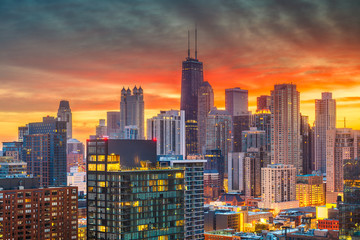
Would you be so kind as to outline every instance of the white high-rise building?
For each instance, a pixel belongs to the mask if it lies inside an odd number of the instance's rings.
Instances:
[[[322,99],[316,99],[315,102],[315,145],[314,149],[315,153],[315,170],[319,170],[323,173],[326,173],[326,140],[327,130],[332,130],[336,128],[336,100],[332,98],[332,93],[328,92],[322,92]]]
[[[59,106],[58,110],[57,117],[59,121],[64,121],[66,122],[67,134],[67,139],[71,139],[72,137],[72,113],[70,108],[69,101],[65,100],[61,100]]]
[[[337,128],[339,129],[328,130],[326,135],[327,139],[326,144],[326,181],[327,203],[336,202],[336,197],[338,193],[343,191],[344,179],[344,174],[343,167],[346,160],[351,160],[358,159],[360,154],[360,130],[353,130],[350,128]]]
[[[121,92],[120,113],[120,124],[121,138],[124,138],[125,132],[125,126],[137,126],[138,130],[138,136],[137,134],[138,139],[144,139],[144,107],[143,90],[140,86],[139,90],[135,85],[132,92],[129,88],[126,91],[124,87]]]
[[[296,169],[298,174],[302,173],[302,162],[300,148],[300,96],[299,92],[296,89],[296,85],[292,84],[281,84],[275,86],[273,91],[271,91],[271,164],[286,164],[284,165],[292,164]]]
[[[245,174],[244,166],[245,156],[245,152],[229,152],[228,155],[228,170],[227,168],[228,174],[228,191],[231,192],[244,192],[245,190],[245,177],[244,172]]]
[[[169,111],[162,111],[156,116],[152,118],[147,120],[147,136],[148,140],[156,139],[157,143],[157,155],[181,155],[185,156],[185,111],[183,110],[180,111],[176,110],[171,110]]]
[[[299,207],[299,201],[296,200],[296,168],[291,165],[277,164],[269,164],[268,166],[261,169],[261,202],[259,202],[259,208],[268,208],[277,210]]]

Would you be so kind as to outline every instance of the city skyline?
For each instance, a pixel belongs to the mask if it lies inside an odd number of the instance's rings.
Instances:
[[[268,3],[264,1],[229,3],[210,2],[206,7],[203,2],[183,4],[160,1],[153,4],[139,3],[134,5],[124,2],[105,4],[85,4],[81,2],[75,3],[64,2],[52,3],[30,2],[23,6],[10,3],[2,3],[0,18],[5,24],[4,35],[0,37],[4,50],[0,57],[1,84],[0,99],[0,141],[13,141],[17,139],[17,127],[29,122],[36,122],[46,115],[55,116],[61,99],[69,100],[73,116],[73,137],[83,141],[93,133],[99,118],[106,118],[106,112],[118,110],[122,86],[142,86],[145,90],[145,120],[154,116],[162,110],[180,109],[181,63],[187,57],[187,32],[189,28],[193,38],[195,21],[198,27],[198,59],[204,63],[204,81],[208,81],[214,89],[215,107],[225,108],[225,89],[239,87],[249,91],[249,110],[256,111],[256,96],[268,95],[275,84],[290,83],[296,84],[301,97],[300,112],[304,115],[309,115],[311,125],[315,115],[315,99],[319,99],[322,92],[330,91],[337,102],[337,127],[344,127],[343,120],[346,116],[346,127],[359,128],[359,117],[356,113],[360,105],[360,99],[357,94],[360,90],[360,69],[356,62],[359,58],[355,52],[359,51],[358,17],[359,3],[352,1],[341,3],[295,1],[290,3],[275,1]],[[95,14],[84,13],[76,15],[80,10],[94,10]],[[195,56],[192,39],[191,57]],[[306,18],[306,14],[312,14],[310,19]],[[22,14],[26,10],[31,16]],[[127,27],[127,20],[132,23]],[[105,37],[108,32],[112,37]]]

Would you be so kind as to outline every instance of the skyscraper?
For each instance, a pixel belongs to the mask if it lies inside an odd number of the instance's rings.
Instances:
[[[300,94],[296,89],[296,85],[292,84],[280,84],[275,86],[273,91],[271,91],[271,137],[272,141],[271,150],[271,162],[277,164],[293,165],[296,169],[298,174],[302,172],[302,161],[300,157]]]
[[[71,139],[72,137],[72,113],[70,108],[69,101],[65,100],[61,100],[59,106],[58,110],[57,117],[59,121],[64,121],[66,122],[67,134],[67,139]]]
[[[169,111],[162,111],[156,116],[152,118],[147,120],[147,136],[148,140],[156,140],[157,144],[157,155],[167,155],[171,154],[176,155],[181,155],[185,156],[185,115],[184,111],[171,110]]]
[[[125,132],[125,126],[137,126],[138,130],[138,139],[144,139],[144,107],[143,90],[140,85],[139,89],[135,86],[132,91],[128,88],[126,91],[124,87],[121,92],[120,113],[120,124],[121,138],[124,138]]]
[[[40,183],[42,187],[55,186],[66,186],[66,166],[67,162],[66,153],[67,140],[66,123],[65,121],[58,121],[53,117],[48,116],[43,118],[43,122],[31,123],[28,124],[29,134],[24,136],[22,159],[27,163],[27,173],[40,177]]]
[[[336,128],[336,100],[332,98],[332,93],[328,92],[322,92],[322,99],[315,99],[315,128],[314,126],[315,134],[315,150],[314,148],[315,154],[315,170],[319,170],[323,173],[326,173],[326,138],[327,130],[331,130]]]
[[[344,175],[343,166],[346,160],[358,159],[360,155],[360,130],[353,130],[349,128],[336,128],[338,129],[328,130],[326,134],[326,174],[327,180],[326,185],[327,197],[326,199],[327,203],[337,202],[336,201],[338,193],[343,191],[344,181]]]
[[[248,90],[241,89],[237,87],[238,88],[225,89],[225,107],[231,116],[237,116],[241,115],[248,114]]]
[[[111,112],[107,112],[107,136],[109,136],[109,138],[120,138],[120,112],[112,111]]]
[[[262,95],[258,97],[257,98],[257,109],[258,111],[263,110],[270,110],[271,100],[271,96],[266,95]]]
[[[218,110],[214,107],[209,113],[207,118],[206,137],[206,150],[220,150],[222,155],[225,159],[225,173],[227,173],[227,166],[228,154],[231,149],[231,115],[225,110]],[[223,174],[220,171],[219,174]]]
[[[266,147],[264,150],[268,151],[270,154],[271,150],[271,114],[270,110],[257,110],[253,116],[253,121],[251,125],[259,130],[261,130],[265,131],[266,139]]]
[[[199,90],[198,97],[198,153],[203,154],[205,153],[206,147],[205,148],[206,142],[206,122],[208,114],[210,111],[214,106],[214,95],[213,90],[211,86],[208,82],[204,82],[201,86]]]
[[[312,130],[308,121],[308,116],[305,116],[301,115],[300,128],[301,142],[300,140],[301,150],[301,156],[303,168],[303,174],[311,174],[314,169],[313,168],[313,155],[312,151],[313,151],[312,145],[312,141],[313,137],[312,136]]]
[[[180,109],[185,111],[186,143],[186,155],[198,153],[198,96],[200,87],[203,82],[203,63],[197,59],[197,33],[195,29],[195,58],[191,58],[190,53],[190,38],[188,38],[188,55],[185,61],[182,62],[182,70],[181,93],[181,102]]]
[[[99,119],[99,125],[96,126],[96,136],[101,138],[102,137],[107,136],[107,127],[105,123],[105,119]]]

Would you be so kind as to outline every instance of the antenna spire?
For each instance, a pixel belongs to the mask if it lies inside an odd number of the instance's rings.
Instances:
[[[190,58],[190,32],[188,29],[188,58]]]
[[[195,24],[195,58],[197,61],[197,24]]]

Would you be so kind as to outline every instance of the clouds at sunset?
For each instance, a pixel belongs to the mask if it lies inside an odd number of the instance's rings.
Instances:
[[[106,115],[106,111],[119,109],[120,88],[130,86],[141,85],[145,93],[145,105],[149,117],[161,109],[179,108],[181,65],[187,54],[187,30],[193,30],[196,22],[198,29],[199,59],[204,62],[204,77],[214,88],[216,106],[224,107],[224,89],[238,86],[249,90],[251,108],[253,111],[257,95],[269,94],[275,83],[293,82],[298,85],[302,101],[301,111],[313,120],[314,110],[313,99],[321,97],[321,91],[332,91],[338,103],[338,118],[347,117],[350,127],[360,128],[360,116],[355,114],[360,108],[360,14],[360,1],[288,1],[284,0],[242,1],[82,1],[1,1],[0,6],[0,41],[1,45],[0,58],[0,141],[15,140],[17,135],[17,127],[31,121],[40,121],[44,114],[55,115],[60,99],[69,99],[74,115],[74,136],[82,140],[93,133],[97,119]]]

